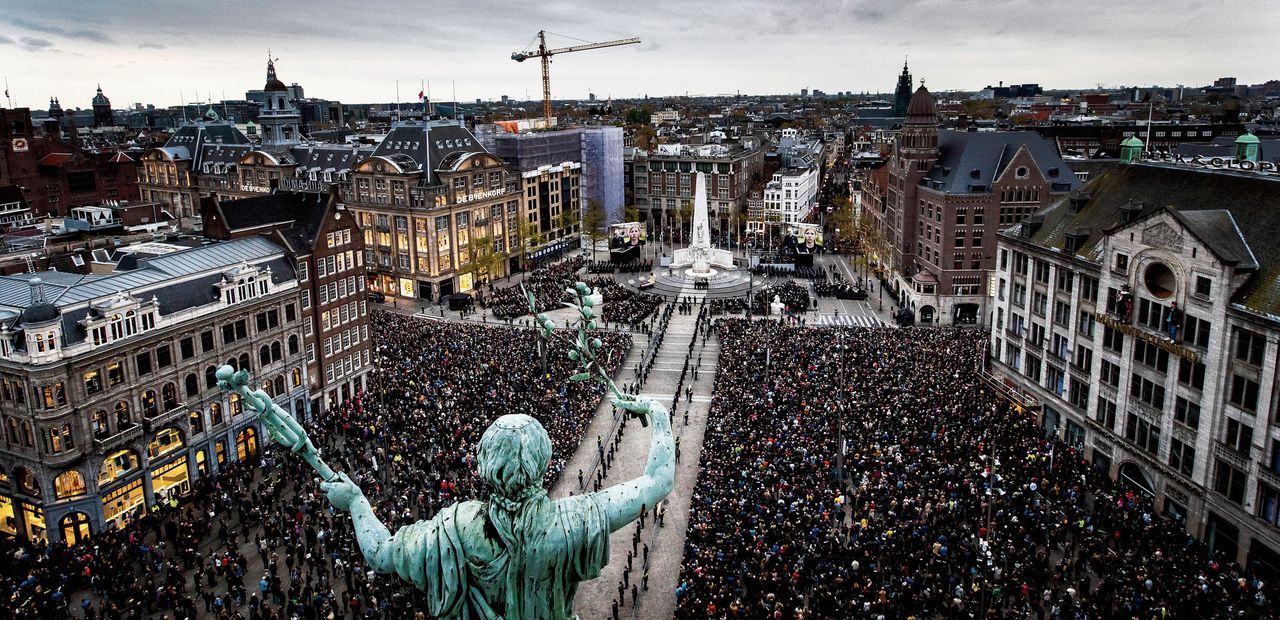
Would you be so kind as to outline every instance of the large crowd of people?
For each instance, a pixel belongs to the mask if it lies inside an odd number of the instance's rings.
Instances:
[[[587,259],[577,256],[550,265],[538,268],[524,275],[521,284],[507,287],[494,289],[486,302],[494,317],[502,320],[513,319],[530,314],[526,290],[533,293],[539,310],[558,307],[564,296],[566,284],[574,280],[578,271],[585,265]]]
[[[590,261],[586,266],[587,272],[591,274],[610,274],[621,273],[625,274],[636,273],[649,273],[653,271],[654,263],[652,260],[644,260],[639,259],[620,263],[615,263],[611,261]]]
[[[633,330],[641,330],[647,318],[661,305],[663,298],[654,294],[641,292],[624,285],[612,278],[595,278],[588,282],[596,292],[602,295],[604,303],[602,317],[607,324],[619,324],[628,326]]]
[[[212,475],[194,480],[190,495],[158,506],[120,530],[97,533],[85,545],[34,545],[0,540],[0,549],[10,564],[0,575],[0,618],[240,618],[269,620],[346,618],[419,619],[426,603],[412,586],[367,570],[346,515],[332,515],[309,466],[281,448],[271,447],[262,456],[225,463]],[[379,362],[368,391],[317,417],[308,432],[333,467],[351,474],[391,529],[430,516],[453,502],[475,498],[484,492],[474,476],[475,447],[486,426],[500,414],[520,412],[541,420],[554,445],[547,484],[558,478],[589,424],[602,389],[597,383],[568,381],[575,368],[564,346],[555,343],[542,356],[535,330],[428,321],[391,313],[373,312]],[[630,346],[629,334],[599,331],[605,356],[615,367]]]
[[[1149,501],[1118,487],[1066,444],[1046,438],[1034,420],[995,398],[976,373],[983,334],[949,330],[795,329],[774,322],[725,319],[720,324],[721,358],[691,511],[678,596],[678,618],[970,618],[1215,618],[1268,616],[1268,585],[1186,536],[1179,525],[1154,514]]]

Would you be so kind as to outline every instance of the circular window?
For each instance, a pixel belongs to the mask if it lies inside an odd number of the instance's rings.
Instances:
[[[1024,179],[1028,177],[1029,173],[1029,169],[1024,166],[1020,166],[1015,170],[1015,174],[1016,178],[1020,179]]]
[[[1166,299],[1172,296],[1176,290],[1177,284],[1175,276],[1168,266],[1159,262],[1153,262],[1144,270],[1143,277],[1144,283],[1149,292],[1158,299]]]

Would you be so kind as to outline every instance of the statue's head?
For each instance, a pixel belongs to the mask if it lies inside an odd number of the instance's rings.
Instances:
[[[547,469],[551,455],[551,445],[548,433],[536,419],[524,414],[508,414],[500,417],[487,428],[479,441],[478,460],[478,475],[499,495],[513,499],[524,498],[532,488],[541,489],[543,476]]]

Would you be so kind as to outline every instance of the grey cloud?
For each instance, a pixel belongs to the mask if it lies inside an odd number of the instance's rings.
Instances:
[[[11,38],[4,35],[0,35],[0,45],[7,44],[13,44],[16,42]]]
[[[53,48],[53,43],[47,39],[31,37],[22,37],[20,41],[23,47],[31,51],[39,51],[48,50]]]
[[[103,32],[96,30],[82,29],[68,30],[61,27],[42,23],[20,18],[8,18],[7,21],[26,30],[48,34],[57,35],[68,38],[107,44],[115,44],[115,39]]]
[[[160,43],[150,42],[142,42],[137,46],[141,49],[167,49],[166,45]]]

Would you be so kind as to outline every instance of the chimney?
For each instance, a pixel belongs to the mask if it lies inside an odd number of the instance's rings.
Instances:
[[[1022,232],[1024,238],[1032,238],[1041,228],[1044,221],[1044,215],[1034,214],[1026,217],[1022,222]]]
[[[67,133],[73,146],[78,146],[78,132],[75,117],[75,112],[71,110],[66,110],[64,114],[67,120],[67,124],[68,128]]]

